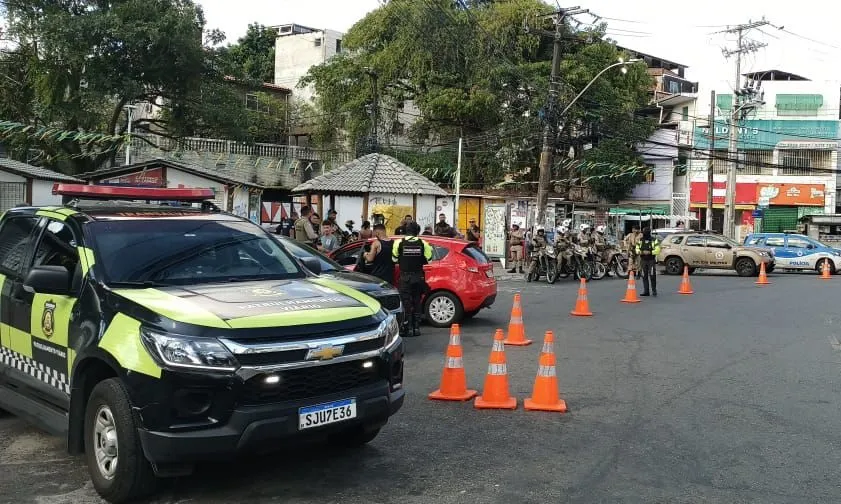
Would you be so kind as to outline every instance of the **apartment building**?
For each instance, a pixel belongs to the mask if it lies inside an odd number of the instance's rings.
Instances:
[[[839,113],[841,81],[815,81],[789,72],[774,69],[744,74],[745,87],[753,90],[761,103],[738,125],[736,199],[738,237],[752,231],[776,232],[796,229],[798,218],[808,214],[836,213],[838,184],[836,171],[838,166]],[[728,121],[734,102],[733,90],[720,90],[716,95],[714,126],[710,128],[707,120],[696,121],[693,142],[696,157],[691,170],[691,207],[706,220],[708,166],[713,165],[713,230],[723,229],[723,212],[729,156],[729,132]],[[708,98],[705,107],[711,107]]]

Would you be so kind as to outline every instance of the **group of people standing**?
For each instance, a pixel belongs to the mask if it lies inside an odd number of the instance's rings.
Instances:
[[[336,250],[347,243],[358,240],[366,240],[372,238],[374,233],[370,222],[366,220],[358,232],[353,229],[354,223],[351,219],[345,222],[346,230],[342,229],[337,222],[337,212],[332,209],[328,211],[327,219],[322,221],[320,215],[308,206],[302,206],[300,217],[293,211],[288,219],[284,219],[277,228],[276,232],[321,251],[328,253]]]

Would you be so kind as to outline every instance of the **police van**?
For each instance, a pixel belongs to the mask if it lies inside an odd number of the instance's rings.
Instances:
[[[809,237],[800,234],[778,233],[757,233],[747,235],[744,241],[744,245],[769,247],[774,250],[777,268],[788,270],[807,270],[822,271],[824,263],[828,263],[831,275],[841,270],[841,250],[829,246]]]
[[[64,206],[9,209],[0,220],[0,407],[66,439],[69,453],[85,455],[94,488],[110,503],[126,502],[152,492],[157,478],[189,474],[195,462],[274,447],[299,438],[321,438],[346,446],[359,446],[371,441],[403,403],[403,344],[396,319],[373,298],[317,274],[320,264],[297,260],[260,227],[244,219],[220,212],[210,202],[214,191],[199,189],[160,189],[56,184],[52,192],[63,195]]]

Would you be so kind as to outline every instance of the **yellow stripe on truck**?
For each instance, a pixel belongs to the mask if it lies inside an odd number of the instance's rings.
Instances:
[[[364,304],[374,313],[378,312],[381,308],[381,304],[374,298],[337,282],[324,278],[315,278],[310,281],[332,289],[340,293],[348,296]]]
[[[6,342],[6,346],[13,351],[30,358],[33,358],[32,349],[32,335],[8,325],[3,324],[3,328],[8,334],[9,338]]]
[[[5,327],[0,326],[0,347],[9,347],[9,342],[7,341],[8,337],[7,335],[7,331]],[[3,285],[6,279],[5,275],[0,274],[0,292],[2,292]],[[2,306],[0,306],[0,309],[2,309]]]
[[[231,328],[238,329],[265,327],[282,327],[333,322],[365,317],[373,315],[371,309],[367,307],[341,307],[343,308],[301,309],[284,313],[274,313],[231,319],[227,321]]]
[[[159,290],[151,288],[147,289],[116,289],[115,293],[140,305],[158,314],[176,321],[184,323],[216,328],[230,328],[228,324],[215,314],[202,308],[198,304],[181,297],[175,296]]]
[[[77,251],[79,256],[82,270],[83,277],[86,276],[90,269],[94,267],[95,261],[95,257],[93,252],[91,249],[84,247],[77,247]]]
[[[147,352],[141,341],[140,329],[141,325],[140,321],[118,313],[113,319],[99,343],[99,347],[111,354],[124,369],[144,374],[156,378],[160,378],[162,370]]]

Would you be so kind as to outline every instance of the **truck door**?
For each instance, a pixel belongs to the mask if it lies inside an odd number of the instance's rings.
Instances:
[[[735,253],[731,245],[727,242],[717,237],[711,236],[706,237],[706,246],[707,264],[711,266],[720,267],[726,267],[733,264]]]

